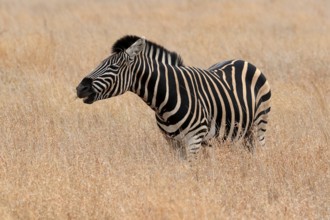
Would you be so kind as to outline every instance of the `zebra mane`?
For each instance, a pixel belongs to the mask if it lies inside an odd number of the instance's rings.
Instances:
[[[140,37],[132,35],[127,35],[123,37],[116,41],[112,47],[112,53],[118,53],[124,51],[128,48],[139,39],[140,39]],[[159,48],[161,51],[169,54],[172,60],[176,61],[178,66],[183,66],[183,61],[181,57],[175,52],[170,51],[163,47],[153,42],[146,40],[146,44],[150,46],[152,46],[156,48]]]

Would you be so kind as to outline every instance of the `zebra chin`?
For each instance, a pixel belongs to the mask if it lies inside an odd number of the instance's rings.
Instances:
[[[94,91],[90,92],[92,91],[88,92],[82,92],[78,91],[77,93],[77,97],[81,99],[82,99],[85,104],[91,104],[95,101],[96,93]]]
[[[95,100],[96,93],[93,93],[91,94],[86,97],[82,98],[84,103],[87,104],[92,104]]]
[[[78,98],[83,99],[83,102],[86,104],[91,104],[95,101],[96,93],[92,86],[92,79],[88,78],[84,78],[78,86],[76,87],[77,95]]]

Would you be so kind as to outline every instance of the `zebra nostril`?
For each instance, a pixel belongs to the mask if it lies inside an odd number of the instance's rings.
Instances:
[[[86,91],[86,90],[89,88],[83,85],[79,84],[76,88],[76,90],[78,93]]]
[[[76,89],[78,93],[79,92],[86,92],[92,89],[92,79],[88,78],[84,78],[81,82]]]
[[[92,84],[93,80],[89,78],[84,78],[76,88],[77,94],[77,95],[79,98],[83,98],[88,96],[93,93],[93,91]]]
[[[88,86],[83,86],[85,87],[81,88],[81,92],[82,90],[83,92],[89,90],[90,87]]]

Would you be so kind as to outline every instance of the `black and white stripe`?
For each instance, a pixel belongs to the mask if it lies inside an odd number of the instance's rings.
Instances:
[[[202,144],[206,144],[212,137],[218,137],[222,140],[231,140],[236,141],[244,137],[249,148],[253,149],[255,131],[260,144],[265,145],[265,135],[271,95],[270,87],[264,75],[254,65],[242,60],[233,60],[219,63],[212,66],[207,70],[183,65],[183,61],[175,52],[171,52],[156,44],[135,36],[125,36],[117,41],[113,46],[112,54],[107,58],[90,74],[84,78],[77,88],[77,94],[79,98],[84,98],[84,102],[90,104],[97,100],[105,99],[122,94],[127,91],[134,92],[144,100],[155,112],[158,126],[167,136],[181,143],[191,153],[197,153]]]

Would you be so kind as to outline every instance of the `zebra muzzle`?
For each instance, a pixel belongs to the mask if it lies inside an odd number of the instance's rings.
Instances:
[[[84,78],[79,85],[78,85],[76,89],[77,93],[77,97],[83,99],[83,102],[87,104],[92,104],[94,101],[94,97],[95,99],[96,94],[93,88],[92,87],[92,79],[88,78]]]

